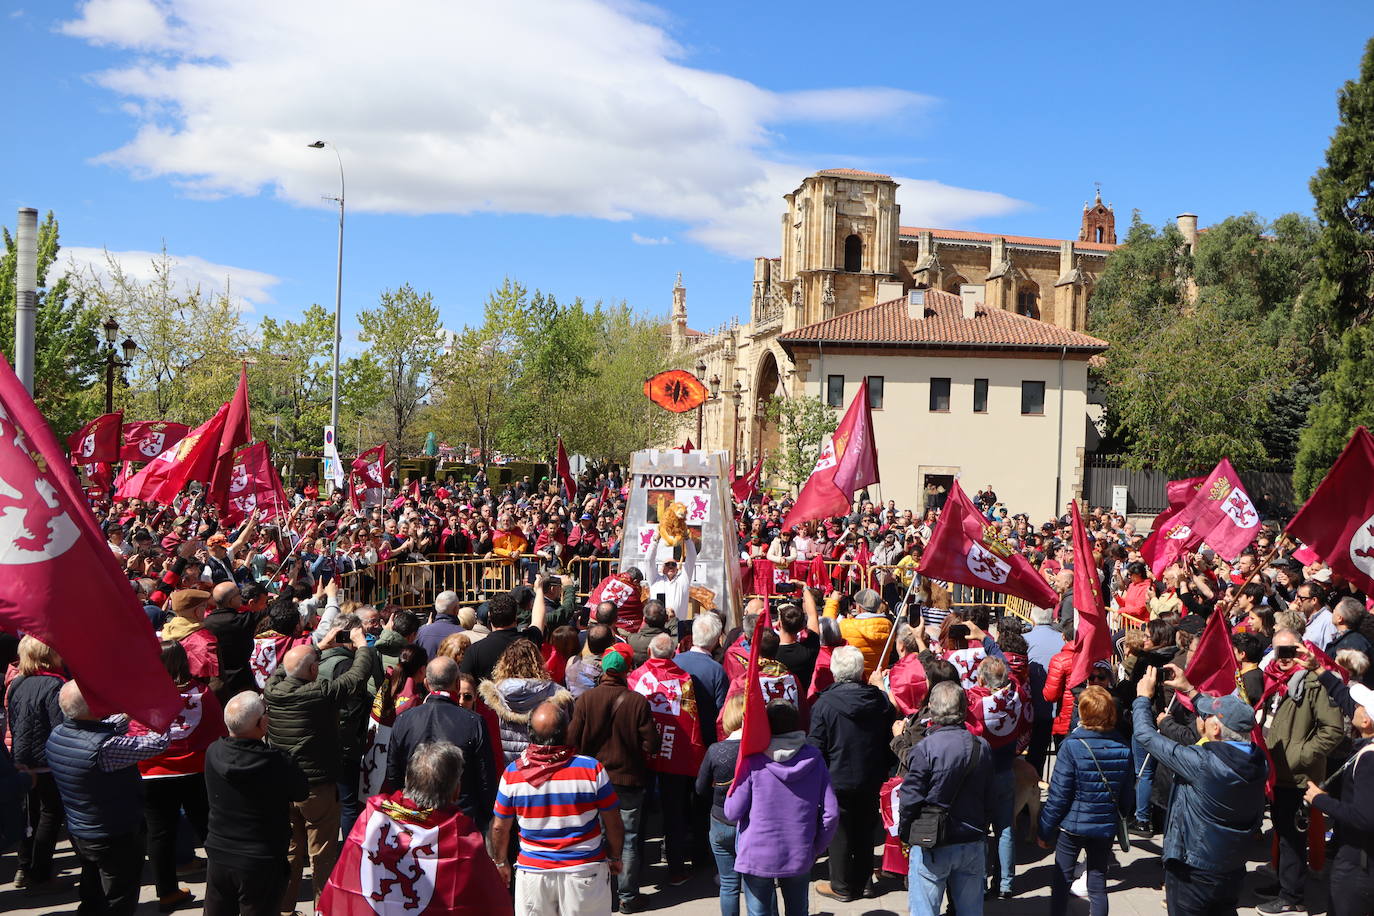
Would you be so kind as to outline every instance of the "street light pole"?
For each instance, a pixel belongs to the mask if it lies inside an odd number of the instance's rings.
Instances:
[[[703,438],[703,420],[704,402],[697,407],[697,425],[696,446],[699,450],[704,447]],[[699,359],[696,365],[696,376],[699,381],[703,381],[707,367],[704,359]]]
[[[323,140],[318,140],[307,147],[317,149],[329,148],[335,152],[338,163],[340,179],[340,196],[326,198],[337,202],[339,210],[339,217],[336,274],[336,299],[334,319],[334,335],[332,361],[330,424],[335,430],[337,437],[339,416],[339,377],[341,334],[341,296],[345,214],[345,177],[341,157],[336,146]],[[361,450],[361,442],[357,446]]]
[[[106,342],[105,414],[113,412],[113,396],[115,367],[126,368],[132,364],[132,359],[137,346],[131,338],[127,338],[120,344],[124,357],[123,361],[116,359],[115,340],[121,327],[111,314],[101,325]]]
[[[739,416],[743,390],[741,383],[737,379],[733,385],[734,417],[734,446],[732,452],[732,464],[735,469],[735,473],[739,474],[740,468],[738,459],[740,446],[740,421]]]

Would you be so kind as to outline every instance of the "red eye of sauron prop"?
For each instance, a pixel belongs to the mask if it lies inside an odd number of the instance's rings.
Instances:
[[[707,399],[708,393],[704,384],[691,373],[685,370],[669,370],[656,375],[644,382],[644,392],[653,402],[670,411],[680,413],[697,408]]]

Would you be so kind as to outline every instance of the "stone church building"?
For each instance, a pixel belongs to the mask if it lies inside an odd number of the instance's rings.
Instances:
[[[991,482],[1013,510],[1050,515],[1080,489],[1087,428],[1087,362],[1108,345],[1086,334],[1088,298],[1117,240],[1114,211],[1099,198],[1083,207],[1077,239],[1053,239],[901,225],[896,182],[886,175],[849,169],[816,172],[784,198],[781,257],[756,259],[748,322],[736,320],[709,333],[690,330],[682,278],[674,288],[669,334],[683,365],[710,382],[714,395],[703,408],[702,447],[730,449],[741,472],[777,446],[777,430],[765,419],[767,401],[779,396],[814,395],[841,408],[864,377],[869,377],[882,478],[881,496],[907,509],[922,506],[926,486],[944,486],[957,474],[974,490]]]

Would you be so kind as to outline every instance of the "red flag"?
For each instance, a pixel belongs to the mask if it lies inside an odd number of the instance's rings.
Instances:
[[[599,515],[606,498],[609,495],[611,487],[607,486],[603,486],[600,492],[592,514],[595,516]]]
[[[1214,612],[1209,617],[1202,633],[1199,637],[1185,672],[1186,679],[1202,693],[1212,696],[1225,696],[1237,690],[1239,671],[1231,641],[1231,630],[1225,614]]]
[[[569,460],[563,445],[561,437],[557,439],[556,456],[556,472],[566,492],[566,498],[570,504],[576,499],[577,491],[577,486],[571,472]]]
[[[651,658],[627,676],[628,688],[646,697],[661,739],[659,752],[647,760],[649,768],[657,772],[694,776],[700,768],[706,749],[701,732],[700,716],[691,676],[671,659]]]
[[[119,488],[123,486],[134,474],[133,462],[126,460],[121,464],[121,468],[113,483],[114,487]]]
[[[921,574],[934,578],[1019,596],[1038,607],[1054,607],[1059,601],[1058,595],[1026,558],[1000,539],[995,527],[987,523],[971,502],[959,482],[955,480],[919,566]]]
[[[386,485],[386,444],[382,443],[359,454],[351,463],[350,488],[350,498],[355,511],[361,510],[365,505],[379,504],[383,498]]]
[[[6,360],[0,357],[0,567],[0,625],[11,632],[27,632],[56,649],[74,675],[93,711],[103,716],[120,710],[158,729],[166,728],[181,708],[181,700],[160,659],[160,649],[141,606],[108,548],[59,444]]]
[[[79,466],[81,471],[91,487],[100,491],[102,498],[107,497],[114,480],[113,466],[107,462],[94,462]]]
[[[393,511],[400,509],[404,504],[407,498],[415,499],[418,503],[421,495],[419,479],[412,479],[406,490],[398,495],[391,505]]]
[[[761,456],[754,468],[743,477],[734,479],[730,485],[735,501],[746,502],[757,493],[763,465],[763,459]]]
[[[215,415],[175,444],[165,450],[127,481],[116,493],[117,499],[137,498],[168,503],[178,494],[188,481],[208,481],[213,471],[221,433],[230,404],[223,404]]]
[[[229,476],[227,498],[223,518],[231,526],[237,525],[257,508],[260,521],[268,521],[278,517],[285,518],[289,511],[279,479],[271,463],[268,444],[264,441],[256,443],[238,452],[234,457]]]
[[[123,445],[120,451],[120,459],[144,462],[149,461],[177,443],[189,433],[190,428],[185,424],[162,421],[139,421],[123,424]]]
[[[821,519],[849,513],[853,492],[879,481],[876,451],[869,408],[868,386],[865,378],[835,432],[824,444],[813,471],[784,521],[784,527],[791,527],[807,520]]]
[[[483,835],[472,820],[455,807],[423,809],[398,792],[370,797],[347,838],[319,900],[318,911],[333,916],[375,916],[379,913],[406,913],[415,916],[506,916],[512,912],[511,898],[484,846]]]
[[[771,626],[769,610],[765,608],[764,612],[758,615],[752,635],[745,675],[745,706],[740,745],[730,793],[738,786],[748,770],[748,756],[766,751],[772,734],[767,719],[766,704],[759,678],[759,649],[762,633]]]
[[[859,545],[854,557],[854,565],[850,567],[849,576],[850,580],[860,583],[860,588],[869,588],[869,568],[871,564],[871,554],[867,539],[861,536],[859,541]]]
[[[643,602],[639,585],[625,571],[605,577],[589,595],[587,607],[595,610],[601,602],[610,602],[617,607],[617,618],[616,627],[633,632],[639,629],[643,621]]]
[[[109,463],[119,460],[121,439],[122,411],[117,411],[112,413],[102,415],[87,423],[67,440],[68,449],[73,465],[101,462]]]
[[[683,449],[684,452],[691,452],[695,447],[690,437],[688,437],[685,442]]]
[[[1287,526],[1286,533],[1301,539],[1335,572],[1347,578],[1366,594],[1374,594],[1374,486],[1374,437],[1362,426],[1356,429],[1347,445],[1316,489]]]
[[[252,440],[246,373],[246,363],[241,368],[241,373],[235,393],[232,397],[217,447],[216,458],[209,486],[209,499],[223,510],[227,501],[229,488],[229,479],[236,449]]]
[[[1086,681],[1094,663],[1112,658],[1112,638],[1097,570],[1092,560],[1093,554],[1086,530],[1082,521],[1077,500],[1071,503],[1071,518],[1074,562],[1073,577],[1073,606],[1077,614],[1077,648],[1067,686],[1074,687]]]
[[[1153,570],[1157,574],[1173,562],[1188,546],[1190,538],[1204,542],[1226,561],[1234,561],[1258,534],[1260,520],[1257,510],[1241,485],[1239,476],[1227,458],[1223,458],[1207,477],[1188,502],[1171,521],[1171,528],[1158,550]]]
[[[1184,550],[1191,550],[1199,543],[1192,540],[1190,527],[1183,532],[1177,531],[1172,521],[1189,501],[1206,478],[1195,477],[1176,481],[1169,481],[1167,485],[1168,507],[1156,516],[1150,534],[1143,543],[1140,550],[1143,560],[1153,569],[1162,543],[1171,531],[1185,538]]]

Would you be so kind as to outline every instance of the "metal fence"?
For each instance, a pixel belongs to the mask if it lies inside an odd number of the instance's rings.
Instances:
[[[1118,460],[1102,456],[1089,456],[1084,469],[1084,497],[1089,506],[1112,507],[1114,486],[1123,485],[1127,486],[1127,514],[1156,514],[1168,507],[1167,488],[1170,475],[1154,470],[1133,471],[1122,467]],[[1240,476],[1243,485],[1262,515],[1267,518],[1288,519],[1295,510],[1291,473],[1271,471],[1241,471]],[[1206,468],[1198,474],[1208,473]]]

